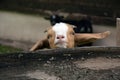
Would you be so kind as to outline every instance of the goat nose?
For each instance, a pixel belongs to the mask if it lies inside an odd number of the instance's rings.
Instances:
[[[65,37],[62,35],[57,35],[57,39],[63,39]]]

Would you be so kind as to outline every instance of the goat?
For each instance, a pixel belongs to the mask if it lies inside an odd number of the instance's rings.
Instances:
[[[96,40],[105,38],[106,37],[110,34],[110,31],[108,31],[101,33],[75,33],[74,30],[74,25],[72,25],[64,23],[59,23],[55,24],[52,28],[51,26],[47,31],[46,29],[47,34],[46,38],[41,40],[37,41],[34,46],[30,49],[30,51],[34,51],[38,49],[47,48],[53,49],[54,48],[73,48],[77,45],[79,44],[80,45],[96,41]]]

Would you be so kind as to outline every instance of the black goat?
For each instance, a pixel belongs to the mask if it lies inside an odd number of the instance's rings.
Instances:
[[[52,15],[50,18],[51,25],[56,25],[54,24],[62,22],[66,23],[71,24],[76,26],[77,28],[74,29],[75,33],[92,33],[93,32],[91,20],[88,18],[84,18],[78,21],[76,20],[66,20],[62,18],[64,17],[56,15]]]

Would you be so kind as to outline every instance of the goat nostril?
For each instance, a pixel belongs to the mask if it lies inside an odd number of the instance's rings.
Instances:
[[[59,35],[58,37],[57,35],[57,39],[63,39],[65,37],[63,35]]]
[[[64,38],[64,36],[61,36],[61,38]]]
[[[57,37],[58,40],[60,37]]]

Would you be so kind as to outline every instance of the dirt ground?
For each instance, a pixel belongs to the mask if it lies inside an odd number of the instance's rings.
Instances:
[[[110,58],[97,57],[99,58],[94,58],[88,59],[84,61],[76,61],[75,63],[78,67],[83,68],[87,68],[95,70],[102,70],[100,69],[105,70],[112,68],[119,67],[120,65],[120,59],[111,59],[113,58],[109,59]]]
[[[0,80],[120,80],[120,59],[116,59],[116,58],[111,59],[103,57],[100,57],[96,58],[84,59],[80,58],[76,60],[74,59],[55,60],[49,59],[51,60],[43,60],[45,61],[39,60],[29,60],[18,62],[18,63],[11,66],[4,67],[0,67]],[[2,64],[1,62],[0,64]]]

